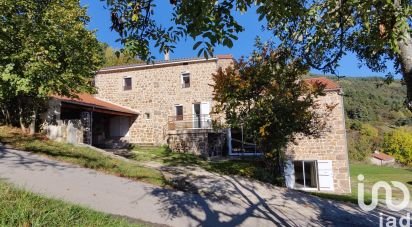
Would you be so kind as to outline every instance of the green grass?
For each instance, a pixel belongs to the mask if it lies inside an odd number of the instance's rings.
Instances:
[[[170,166],[186,166],[190,165],[194,166],[198,166],[208,171],[228,175],[238,175],[270,183],[279,183],[273,179],[273,177],[270,177],[261,158],[249,157],[245,157],[239,160],[229,160],[207,161],[198,156],[188,153],[179,153],[170,151],[167,147],[137,147],[132,150],[134,154],[132,158],[137,161],[158,162]]]
[[[350,167],[351,178],[352,186],[352,194],[357,195],[358,188],[357,190],[358,181],[357,177],[359,174],[363,174],[365,178],[363,182],[365,186],[365,192],[370,193],[372,188],[373,184],[379,181],[385,181],[389,183],[392,181],[398,181],[405,184],[409,189],[412,193],[412,169],[404,168],[399,168],[384,166],[377,166],[369,164],[353,163]],[[398,188],[392,187],[394,197],[402,199],[402,193]],[[384,192],[380,190],[380,193],[383,197]]]
[[[133,220],[133,225],[124,219],[112,216],[75,205],[69,204],[58,200],[45,198],[41,196],[15,188],[4,182],[0,182],[0,226],[69,226],[144,226],[144,224]]]
[[[167,183],[160,171],[150,168],[141,166],[134,163],[124,161],[110,157],[92,149],[84,147],[80,147],[65,143],[61,143],[49,140],[41,135],[31,136],[24,134],[18,129],[4,126],[0,126],[0,142],[7,144],[14,148],[40,154],[45,155],[54,159],[79,165],[84,167],[135,180],[142,181],[156,185],[164,186]]]

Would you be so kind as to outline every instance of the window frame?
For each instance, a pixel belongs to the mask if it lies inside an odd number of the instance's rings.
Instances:
[[[184,88],[190,88],[191,83],[190,76],[191,78],[191,73],[187,71],[183,72],[181,74],[181,87]],[[188,83],[186,83],[184,78],[188,78]]]
[[[181,121],[183,120],[184,112],[183,105],[179,104],[177,104],[174,106],[175,112],[175,120],[177,121]],[[178,110],[179,106],[181,109],[181,115],[178,115]]]
[[[123,91],[128,91],[132,90],[133,85],[133,81],[131,76],[126,76],[128,77],[123,77]],[[130,80],[130,86],[128,86],[127,87],[126,80]]]

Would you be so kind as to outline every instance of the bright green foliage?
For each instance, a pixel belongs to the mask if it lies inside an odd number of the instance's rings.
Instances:
[[[389,133],[385,134],[384,139],[383,148],[385,152],[390,154],[394,156],[400,163],[407,165],[412,166],[412,133],[407,131],[404,129],[400,128]]]
[[[112,217],[108,215],[75,205],[69,204],[62,201],[47,198],[13,187],[10,185],[0,181],[0,225],[3,226],[84,226],[105,226],[109,227],[118,226],[128,226],[132,227],[145,226],[145,223],[133,224],[124,219]]]
[[[79,5],[79,1],[75,0],[38,1],[32,0],[0,0],[0,101],[4,112],[11,116],[27,115],[26,110],[33,113],[40,106],[27,104],[39,104],[39,101],[53,94],[71,96],[79,92],[92,92],[93,88],[90,83],[95,73],[102,61],[102,52],[94,33],[87,30],[85,26],[89,19],[86,15],[86,10]]]
[[[141,63],[144,62],[140,60],[132,57],[128,54],[126,53],[122,53],[118,50],[114,49],[106,44],[102,44],[104,53],[104,62],[103,66],[105,67],[123,65],[130,64]]]
[[[283,157],[282,151],[289,142],[293,141],[297,133],[316,137],[326,124],[323,120],[325,116],[322,111],[316,111],[320,106],[315,103],[315,98],[319,95],[323,95],[323,85],[308,86],[301,78],[308,70],[299,59],[291,59],[288,51],[276,49],[270,44],[264,45],[258,42],[257,49],[247,60],[241,59],[235,62],[233,66],[226,69],[221,68],[213,75],[214,83],[214,98],[216,102],[215,111],[225,114],[228,126],[232,128],[239,128],[243,126],[244,134],[253,136],[252,141],[257,141],[259,150],[263,151],[268,161],[268,165],[274,165],[282,162],[278,161]]]

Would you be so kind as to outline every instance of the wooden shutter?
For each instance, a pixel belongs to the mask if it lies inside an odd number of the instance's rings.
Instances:
[[[330,160],[318,160],[317,162],[318,168],[319,186],[319,190],[328,191],[334,191],[333,176],[332,161]]]

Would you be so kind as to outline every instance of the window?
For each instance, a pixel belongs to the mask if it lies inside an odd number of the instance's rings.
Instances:
[[[182,88],[189,88],[190,86],[190,73],[182,73],[181,76]]]
[[[150,113],[145,113],[145,119],[150,119]]]
[[[295,161],[294,163],[295,179],[295,187],[298,188],[316,188],[318,187],[317,176],[317,170],[316,161]]]
[[[175,106],[176,114],[176,121],[184,120],[183,119],[183,106],[179,105],[177,105]]]
[[[132,88],[132,78],[130,77],[125,77],[123,83],[123,89],[126,90],[131,90]]]

